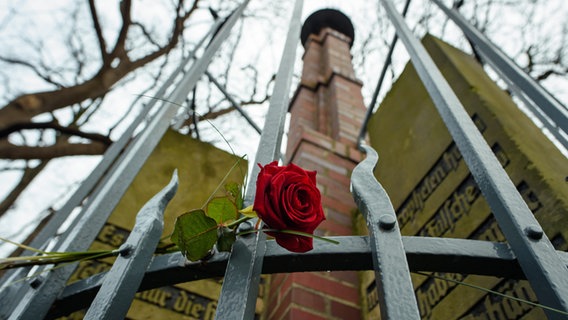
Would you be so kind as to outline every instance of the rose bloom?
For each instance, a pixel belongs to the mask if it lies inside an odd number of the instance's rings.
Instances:
[[[265,224],[267,228],[281,230],[292,230],[312,234],[316,228],[325,218],[321,203],[321,195],[316,185],[316,172],[305,170],[293,164],[285,166],[279,166],[275,161],[264,166],[259,165],[261,169],[256,182],[256,192],[253,209]],[[279,232],[268,232],[277,242],[281,246],[293,252],[306,252],[313,249],[313,239],[310,237],[287,234]]]

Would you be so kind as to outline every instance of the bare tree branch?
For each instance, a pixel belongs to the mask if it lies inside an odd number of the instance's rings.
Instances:
[[[113,49],[111,53],[109,58],[110,62],[117,57],[127,60],[127,55],[125,49],[125,45],[128,31],[132,23],[131,16],[131,7],[132,3],[131,0],[122,0],[120,3],[120,9],[122,20],[122,26]]]
[[[98,15],[94,1],[95,0],[89,0],[89,7],[94,29],[99,43],[100,53],[101,51],[101,56],[104,65],[110,65],[109,56],[107,51],[106,44],[103,34],[101,26],[99,20]]]
[[[15,145],[5,140],[0,142],[0,153],[4,159],[27,159],[25,160],[37,159],[46,160],[64,156],[83,155],[100,155],[107,149],[108,145],[98,141],[89,143],[78,143],[60,142],[50,146],[40,147]]]
[[[103,65],[96,75],[82,83],[57,90],[26,94],[16,98],[0,109],[0,130],[14,130],[9,128],[29,121],[34,116],[69,106],[88,99],[95,99],[107,93],[118,81],[131,72],[151,62],[160,57],[168,54],[177,44],[184,29],[184,23],[197,8],[198,0],[196,0],[188,11],[179,13],[174,22],[174,26],[168,44],[135,61],[130,61],[126,54],[124,43],[128,29],[131,24],[130,10],[131,0],[126,0],[121,3],[121,10],[123,21],[123,25],[110,59],[119,58],[118,66]]]
[[[0,56],[0,61],[2,61],[9,64],[13,64],[20,65],[27,68],[35,73],[39,77],[43,80],[57,87],[58,88],[62,88],[64,85],[56,81],[49,75],[52,72],[44,72],[40,71],[38,67],[30,62],[25,60],[22,60],[17,58]]]
[[[18,130],[37,129],[52,129],[60,132],[66,134],[80,137],[89,139],[95,141],[101,142],[105,144],[109,145],[113,142],[109,137],[96,133],[90,133],[81,131],[78,127],[68,127],[62,126],[54,121],[50,122],[33,122],[18,124],[17,126],[13,126],[12,129]],[[11,132],[4,131],[0,131],[0,137],[7,137]]]
[[[140,28],[141,31],[145,38],[153,45],[159,48],[160,46],[153,38],[144,25],[138,22],[132,22],[132,25],[137,27]]]

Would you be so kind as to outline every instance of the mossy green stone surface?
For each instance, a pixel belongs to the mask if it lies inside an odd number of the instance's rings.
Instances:
[[[165,186],[171,177],[172,172],[177,168],[179,176],[179,187],[176,195],[168,205],[165,212],[164,236],[172,232],[175,219],[178,215],[191,210],[201,208],[214,191],[223,178],[239,158],[231,154],[217,148],[210,144],[199,141],[170,130],[165,135],[137,176],[110,218],[108,222],[131,228],[134,222],[133,217],[143,205],[149,199],[158,191]],[[226,182],[236,182],[242,185],[247,169],[247,160],[240,160],[240,167],[235,168],[228,178]],[[224,191],[222,185],[219,191],[221,195]]]
[[[164,216],[164,236],[171,234],[177,216],[194,209],[201,208],[214,191],[223,178],[239,158],[208,144],[169,129],[146,162],[108,220],[92,247],[94,249],[107,249],[119,247],[124,241],[134,225],[136,215],[145,203],[168,183],[174,170],[178,169],[179,181],[178,191],[167,207]],[[127,316],[131,319],[213,319],[221,286],[220,278],[173,285],[137,293]],[[113,261],[108,259],[103,261],[91,261],[81,262],[71,281],[88,277],[99,272],[109,270]],[[228,177],[227,182],[235,182],[242,185],[247,169],[247,161],[241,159],[239,164]],[[80,318],[82,312],[71,315],[68,319]],[[225,192],[221,185],[220,193]]]

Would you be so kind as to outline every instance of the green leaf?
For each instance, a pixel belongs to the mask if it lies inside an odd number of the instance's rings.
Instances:
[[[236,236],[234,231],[233,230],[229,228],[224,227],[218,229],[217,249],[221,252],[225,251],[226,252],[230,252],[233,244],[236,240]]]
[[[229,221],[234,220],[238,218],[238,213],[237,209],[235,205],[231,200],[226,197],[219,197],[211,200],[207,205],[207,215],[215,220],[219,224],[223,224]]]
[[[237,197],[240,193],[240,189],[238,184],[234,182],[230,182],[226,184],[225,183],[224,189],[225,187],[225,191],[233,198],[236,199]]]
[[[217,224],[215,220],[207,216],[203,210],[197,209],[186,213],[178,217],[175,222],[174,231],[171,237],[172,242],[178,246],[183,255],[192,261],[197,261],[205,257],[213,247],[217,240]]]
[[[256,212],[253,209],[253,205],[249,206],[248,207],[241,210],[239,210],[239,214],[240,213],[249,218],[254,218],[258,216]]]
[[[225,185],[225,189],[230,198],[230,200],[234,202],[237,208],[237,209],[241,209],[243,206],[243,200],[240,185],[234,182],[230,182]]]

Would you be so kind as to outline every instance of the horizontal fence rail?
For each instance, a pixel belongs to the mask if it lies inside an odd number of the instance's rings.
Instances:
[[[461,273],[466,274],[489,275],[513,279],[526,279],[513,252],[507,244],[477,240],[402,236],[402,241],[410,271]],[[328,238],[338,241],[338,245],[319,241],[312,251],[300,254],[287,251],[273,241],[267,241],[262,274],[289,272],[365,270],[373,270],[372,250],[369,236],[344,236]],[[229,253],[216,253],[205,265],[200,262],[187,262],[181,253],[177,252],[154,257],[148,268],[137,291],[148,290],[168,285],[223,276],[228,262]],[[56,302],[48,318],[55,318],[86,307],[97,293],[107,273],[102,273],[67,286]],[[568,252],[557,251],[565,266],[568,267]]]

